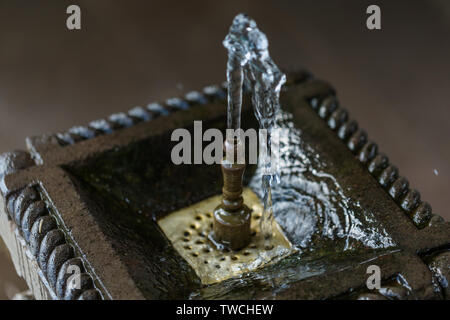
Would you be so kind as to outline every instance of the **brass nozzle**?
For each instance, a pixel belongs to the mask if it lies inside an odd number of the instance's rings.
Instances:
[[[246,246],[250,241],[250,226],[251,210],[244,204],[242,195],[243,185],[243,177],[246,164],[228,163],[224,161],[221,165],[224,183],[222,191],[223,195],[222,202],[214,212],[214,217],[213,228],[215,240],[219,242],[233,250],[237,250]],[[224,148],[233,147],[236,154],[236,144],[232,146],[226,143]]]

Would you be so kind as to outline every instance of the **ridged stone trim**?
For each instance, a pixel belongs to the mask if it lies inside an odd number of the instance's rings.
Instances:
[[[47,281],[59,299],[103,299],[100,293],[93,285],[92,277],[86,271],[80,258],[74,258],[75,254],[75,250],[67,241],[64,232],[58,226],[56,221],[51,215],[46,204],[42,199],[39,190],[39,186],[28,186],[20,190],[10,193],[6,195],[7,210],[10,217],[18,226],[21,233],[28,245],[31,253],[36,259],[41,270]],[[70,265],[76,266],[80,269],[81,288],[75,290],[67,288],[65,281],[67,281],[72,273],[65,275]],[[85,295],[84,291],[89,291]]]
[[[62,146],[72,145],[72,144],[98,136],[111,133],[118,130],[132,126],[141,122],[147,122],[161,116],[166,116],[174,112],[182,110],[186,110],[195,105],[203,105],[207,103],[225,99],[226,95],[226,91],[220,86],[212,85],[204,88],[202,92],[194,91],[187,93],[184,98],[172,98],[168,99],[163,103],[150,103],[145,107],[137,106],[125,113],[118,113],[110,115],[107,119],[101,119],[90,122],[87,126],[76,126],[64,132],[56,134],[57,141]]]
[[[157,102],[149,103],[146,107],[138,106],[133,108],[127,112],[113,114],[105,119],[101,119],[90,122],[87,126],[76,126],[71,128],[65,132],[58,133],[55,135],[59,144],[63,146],[71,145],[81,141],[105,134],[109,134],[117,130],[123,129],[142,122],[147,122],[161,116],[166,116],[174,112],[182,110],[186,110],[194,106],[226,100],[226,82],[221,85],[211,85],[204,88],[201,92],[197,91],[188,92],[183,98],[174,97],[168,99],[162,103]],[[287,86],[303,82],[311,78],[311,74],[305,71],[300,71],[291,73],[286,84]],[[329,101],[320,111],[325,118],[337,107],[337,103],[332,96]],[[249,90],[244,87],[244,91]],[[330,93],[334,93],[333,89]]]
[[[407,179],[399,175],[398,168],[390,164],[387,156],[378,152],[378,148],[376,144],[368,139],[367,133],[363,130],[359,128],[358,123],[354,120],[350,119],[348,112],[344,109],[340,107],[334,89],[330,87],[327,83],[311,79],[304,85],[303,91],[307,101],[312,109],[325,121],[330,129],[333,130],[355,156],[367,169],[380,185],[404,211],[412,221],[415,226],[420,229],[430,225],[430,222],[439,223],[444,220],[439,216],[432,213],[431,207],[427,202],[421,201],[420,194],[417,190],[409,188],[409,183]]]

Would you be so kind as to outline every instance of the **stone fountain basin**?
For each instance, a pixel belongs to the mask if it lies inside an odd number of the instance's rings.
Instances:
[[[302,142],[312,153],[306,155],[319,157],[326,174],[332,177],[344,192],[340,195],[358,220],[362,236],[382,234],[387,241],[359,241],[354,234],[349,246],[349,228],[338,234],[327,237],[320,225],[306,243],[300,231],[307,217],[318,214],[314,209],[298,210],[298,219],[293,220],[293,212],[276,218],[291,243],[299,247],[299,252],[258,270],[208,286],[202,285],[192,268],[176,251],[156,222],[170,213],[221,193],[222,180],[219,165],[173,165],[170,155],[175,142],[170,141],[172,131],[177,128],[193,129],[193,120],[203,120],[203,132],[208,128],[224,129],[226,120],[224,95],[209,96],[207,101],[189,102],[189,109],[166,106],[170,115],[154,113],[152,120],[126,115],[110,117],[105,127],[98,126],[91,136],[81,129],[61,135],[45,135],[28,139],[27,144],[34,163],[4,176],[2,188],[5,203],[13,222],[16,210],[19,235],[23,233],[24,210],[13,204],[31,187],[45,204],[50,216],[57,224],[48,228],[62,230],[65,243],[72,250],[38,266],[44,286],[52,298],[64,298],[64,287],[59,276],[63,263],[71,258],[82,262],[87,279],[86,287],[68,297],[91,297],[109,299],[175,299],[230,298],[235,299],[274,298],[315,299],[349,297],[356,292],[359,296],[385,297],[378,292],[368,292],[366,287],[367,267],[374,264],[380,267],[383,287],[402,291],[402,297],[434,298],[440,295],[433,290],[432,274],[422,259],[429,254],[449,247],[449,225],[425,210],[422,202],[409,194],[413,191],[394,186],[399,174],[389,174],[392,166],[380,160],[376,150],[370,149],[364,132],[353,130],[347,118],[338,115],[334,104],[329,102],[336,95],[330,85],[303,75],[290,76],[287,88],[281,95],[282,109],[291,114],[293,126],[301,131]],[[37,260],[41,251],[46,250],[53,254],[60,242],[43,241],[39,236],[34,243],[25,241],[31,247],[38,247]],[[257,128],[257,123],[250,108],[244,108],[242,122],[245,128]],[[248,166],[244,183],[251,186],[257,166]],[[313,196],[318,199],[329,196],[319,190]],[[121,118],[132,122],[113,120]],[[339,213],[339,208],[329,208]]]

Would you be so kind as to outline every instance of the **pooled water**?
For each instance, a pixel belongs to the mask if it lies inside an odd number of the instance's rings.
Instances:
[[[321,159],[320,153],[303,140],[303,132],[292,123],[293,115],[283,109],[276,118],[276,126],[281,129],[286,129],[289,133],[280,137],[280,156],[278,162],[280,181],[270,189],[273,200],[273,209],[276,213],[277,220],[294,246],[301,250],[314,248],[313,240],[319,238],[323,241],[331,241],[333,247],[338,248],[343,251],[352,250],[362,245],[364,248],[383,249],[395,246],[395,242],[378,222],[372,212],[362,209],[359,203],[351,198],[351,190],[346,190],[330,172],[326,162]],[[266,191],[259,182],[260,177],[264,176],[262,167],[258,166],[250,184],[251,189],[260,197],[264,197]]]
[[[264,170],[261,183],[263,194],[264,211],[261,221],[261,230],[268,238],[272,233],[273,212],[271,190],[272,184],[277,178],[277,172],[273,172],[271,160],[271,138],[275,123],[276,116],[280,109],[279,98],[281,88],[287,78],[279,69],[270,57],[268,49],[268,41],[266,35],[259,30],[255,21],[245,14],[238,14],[234,19],[228,33],[223,43],[228,51],[227,76],[228,86],[228,98],[227,125],[229,129],[240,130],[243,84],[252,91],[252,101],[255,115],[261,128],[267,130],[266,152],[260,155],[259,162]]]

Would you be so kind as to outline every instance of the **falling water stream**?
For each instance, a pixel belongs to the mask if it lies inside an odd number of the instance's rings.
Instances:
[[[261,230],[266,237],[270,237],[272,233],[273,216],[272,199],[271,193],[272,183],[278,179],[278,173],[272,170],[272,154],[271,141],[277,113],[280,109],[279,98],[281,88],[287,78],[279,69],[270,57],[268,49],[268,41],[266,35],[259,30],[254,20],[244,14],[238,14],[234,19],[227,35],[223,43],[228,52],[227,74],[228,88],[228,101],[227,124],[229,129],[240,130],[243,85],[251,89],[254,112],[261,129],[267,130],[266,146],[262,146],[267,151],[260,154],[259,161],[263,171],[261,186],[262,185],[264,210],[261,221]]]

